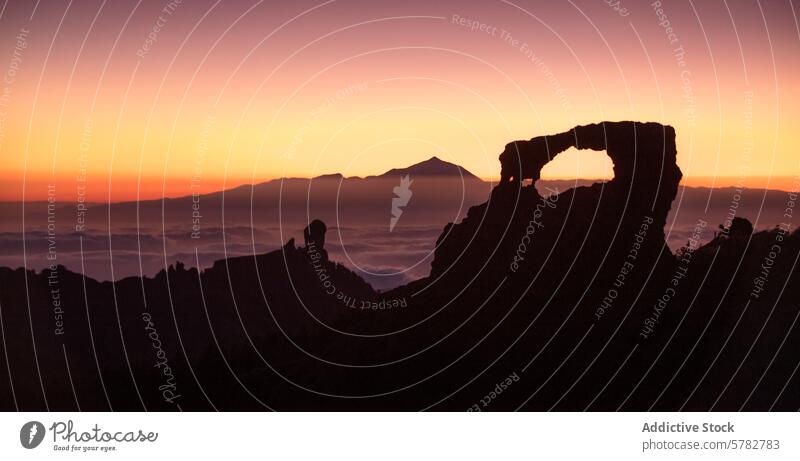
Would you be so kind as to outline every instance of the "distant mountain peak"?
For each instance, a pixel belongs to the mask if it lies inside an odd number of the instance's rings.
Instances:
[[[340,173],[334,173],[330,174],[325,174],[317,176],[311,179],[317,180],[321,180],[330,179],[339,180],[344,179],[344,176]]]
[[[404,168],[395,168],[388,171],[378,177],[389,177],[410,175],[412,178],[416,176],[462,176],[465,178],[477,178],[475,175],[458,165],[442,160],[436,156],[433,156],[427,160],[420,162]]]

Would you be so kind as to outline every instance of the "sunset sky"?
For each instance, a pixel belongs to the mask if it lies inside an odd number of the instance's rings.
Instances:
[[[5,165],[0,172],[0,200],[42,200],[52,184],[60,201],[74,200],[79,193],[93,201],[144,199],[211,191],[287,176],[308,177],[337,172],[350,176],[377,174],[436,156],[461,165],[482,178],[499,177],[498,156],[507,142],[565,130],[575,125],[607,120],[659,121],[677,128],[678,160],[687,184],[725,186],[741,181],[748,187],[790,188],[800,169],[800,37],[795,6],[788,1],[739,2],[667,1],[653,3],[621,0],[617,10],[601,0],[565,2],[503,1],[467,2],[407,1],[398,2],[350,1],[309,2],[235,1],[70,1],[4,1],[0,15],[0,150]],[[547,168],[545,177],[606,177],[611,169],[602,153],[565,154]]]

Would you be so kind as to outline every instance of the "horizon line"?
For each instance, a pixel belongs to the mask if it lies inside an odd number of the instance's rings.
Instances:
[[[201,196],[211,194],[231,191],[238,188],[248,186],[255,186],[281,180],[311,180],[329,176],[340,176],[344,179],[387,179],[381,175],[359,176],[346,177],[338,173],[329,173],[310,177],[277,177],[256,182],[244,180],[240,177],[235,185],[220,187],[230,182],[219,179],[208,181],[212,186],[207,189],[197,193],[191,192],[192,186],[191,178],[181,178],[180,185],[171,187],[171,191],[164,194],[153,193],[152,188],[150,193],[141,194],[142,188],[132,190],[118,199],[114,200],[106,200],[102,198],[96,198],[90,199],[84,195],[84,202],[94,204],[108,204],[166,199],[177,199],[197,195]],[[733,176],[698,176],[690,177],[684,176],[678,186],[696,188],[723,189],[737,188],[753,190],[769,190],[790,193],[797,193],[800,189],[800,175],[788,176],[751,176],[747,177]],[[41,196],[25,199],[0,197],[0,203],[4,204],[15,203],[32,203],[48,201],[47,188],[43,186]],[[613,178],[587,178],[543,177],[540,181],[606,182]],[[495,184],[499,182],[499,177],[484,177],[474,176],[484,182]],[[56,202],[77,202],[77,196],[69,200],[56,200]],[[96,189],[108,191],[108,183],[104,182],[105,188]],[[157,182],[161,185],[165,184],[162,177]],[[76,195],[76,189],[72,188],[72,195]],[[137,178],[136,183],[142,184]]]

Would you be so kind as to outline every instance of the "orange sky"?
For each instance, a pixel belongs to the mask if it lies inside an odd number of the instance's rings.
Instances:
[[[663,2],[662,19],[649,3],[624,2],[629,10],[625,17],[598,0],[555,6],[549,2],[404,2],[394,5],[339,1],[324,4],[297,2],[278,7],[269,2],[184,2],[168,14],[160,10],[169,2],[147,2],[134,12],[135,2],[115,2],[100,9],[101,2],[41,2],[36,11],[24,1],[6,6],[0,16],[0,150],[5,162],[0,177],[0,200],[35,200],[47,197],[47,185],[55,185],[60,200],[74,200],[79,193],[93,201],[140,199],[204,192],[285,176],[312,176],[340,171],[345,176],[376,174],[435,156],[461,165],[483,178],[497,178],[499,153],[508,141],[565,130],[577,124],[608,120],[635,119],[673,124],[678,134],[679,162],[688,185],[733,185],[789,189],[800,170],[798,121],[800,37],[789,2],[721,4]],[[544,177],[602,177],[609,167],[602,154],[567,153],[547,167]],[[664,14],[673,28],[671,37],[664,26]]]

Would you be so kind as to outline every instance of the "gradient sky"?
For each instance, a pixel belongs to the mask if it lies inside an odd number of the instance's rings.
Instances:
[[[80,192],[90,201],[141,199],[212,191],[288,175],[307,177],[336,172],[363,177],[437,156],[459,164],[483,178],[498,177],[498,156],[507,142],[565,130],[577,124],[626,118],[674,125],[678,134],[678,160],[687,184],[730,185],[739,181],[750,187],[790,188],[799,168],[800,35],[794,6],[788,1],[737,2],[661,1],[674,35],[669,36],[652,3],[620,0],[621,12],[599,0],[567,2],[502,1],[462,2],[402,1],[265,2],[184,0],[170,11],[168,1],[4,1],[0,15],[0,150],[4,163],[0,178],[0,200],[45,199],[52,184],[60,201],[74,200]],[[610,174],[608,159],[601,153],[566,153],[546,168],[545,177],[599,177]]]

